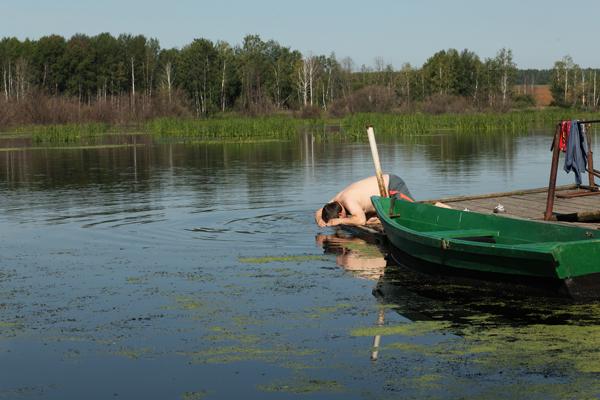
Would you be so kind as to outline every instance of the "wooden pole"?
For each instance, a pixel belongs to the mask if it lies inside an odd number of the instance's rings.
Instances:
[[[367,132],[375,169],[380,193],[381,197],[387,197],[389,196],[387,188],[384,180],[382,171],[376,143],[374,133],[373,127],[368,125]]]
[[[593,162],[593,153],[592,149],[591,144],[590,134],[587,133],[588,129],[586,129],[584,124],[580,124],[580,129],[585,130],[588,149],[587,161],[588,165],[587,167],[588,173],[589,185],[591,188],[595,188],[595,182]],[[590,126],[588,123],[588,128]]]
[[[561,123],[558,123],[557,125],[553,142],[553,154],[548,189],[546,205],[546,209],[544,215],[544,220],[549,221],[552,217],[556,187],[557,172],[560,152],[559,144],[560,140],[561,130]]]

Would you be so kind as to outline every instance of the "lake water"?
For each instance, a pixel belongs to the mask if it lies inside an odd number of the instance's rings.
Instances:
[[[313,212],[347,184],[373,173],[369,145],[343,142],[333,134],[324,141],[305,134],[292,141],[245,144],[195,144],[157,143],[148,137],[134,138],[137,146],[96,148],[29,148],[0,151],[0,398],[89,399],[124,398],[164,399],[283,398],[362,399],[413,398],[598,398],[600,394],[600,309],[597,304],[575,304],[562,300],[527,298],[450,284],[429,285],[401,266],[389,265],[377,247],[347,234],[315,226]],[[469,136],[441,135],[379,141],[383,170],[402,176],[417,199],[542,187],[548,184],[551,135],[542,133],[522,136],[496,135]],[[573,176],[559,173],[559,184],[572,183]]]

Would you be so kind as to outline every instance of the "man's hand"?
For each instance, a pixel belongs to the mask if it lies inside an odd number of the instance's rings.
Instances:
[[[328,224],[324,222],[322,218],[322,208],[318,210],[317,210],[315,214],[315,221],[319,227],[326,227],[327,225]]]
[[[330,226],[330,227],[339,225],[345,223],[345,220],[347,219],[337,218],[332,218],[334,219],[330,219],[326,224],[326,226]]]
[[[381,224],[381,223],[378,217],[372,217],[368,219],[366,223],[367,225],[372,224]]]

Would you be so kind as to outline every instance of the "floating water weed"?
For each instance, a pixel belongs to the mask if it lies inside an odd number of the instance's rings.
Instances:
[[[356,328],[350,332],[351,336],[374,336],[378,335],[385,336],[395,335],[408,336],[417,336],[440,331],[447,329],[452,325],[448,322],[444,321],[417,321],[417,322],[398,324],[400,325],[386,326],[379,326]]]
[[[268,385],[259,385],[257,389],[267,392],[281,392],[299,394],[304,394],[320,392],[340,392],[344,390],[344,388],[339,382],[331,380],[311,379],[297,379],[292,381],[286,382],[273,383]]]
[[[239,260],[240,262],[245,263],[259,264],[277,262],[304,262],[318,260],[327,260],[327,258],[323,256],[319,255],[299,255],[295,256],[270,256],[251,258],[253,257],[240,257]]]
[[[323,126],[325,120],[310,120],[295,118],[287,116],[271,116],[269,117],[228,117],[208,119],[197,119],[163,118],[152,120],[145,125],[146,130],[152,134],[167,137],[186,137],[208,141],[214,141],[233,140],[237,142],[272,139],[288,139],[297,135],[302,128],[318,128]]]

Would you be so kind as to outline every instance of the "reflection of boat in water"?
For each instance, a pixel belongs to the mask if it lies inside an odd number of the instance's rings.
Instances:
[[[535,323],[540,321],[561,320],[569,317],[570,313],[567,309],[573,304],[572,300],[559,296],[558,287],[552,286],[547,287],[539,286],[535,287],[517,282],[494,282],[458,276],[449,276],[439,272],[435,265],[428,264],[409,255],[379,244],[374,244],[340,229],[331,235],[316,235],[316,243],[324,248],[325,253],[336,254],[336,263],[347,271],[358,277],[377,281],[372,293],[386,308],[393,309],[404,317],[414,321],[427,321],[441,318],[454,324],[472,323],[472,318],[484,315],[493,316],[494,319],[511,323]]]
[[[495,324],[515,326],[537,324],[559,324],[572,323],[595,324],[600,323],[600,304],[579,303],[563,297],[552,297],[532,296],[524,292],[514,291],[514,285],[501,286],[484,282],[474,286],[473,281],[449,280],[446,276],[420,272],[411,267],[399,264],[388,266],[373,290],[373,294],[387,309],[391,309],[412,321],[422,321],[443,320],[449,322],[458,330],[464,326],[472,326],[475,320],[485,324]]]
[[[351,235],[341,230],[337,230],[335,234],[329,235],[320,234],[316,236],[316,243],[323,247],[324,253],[336,254],[336,264],[352,274],[360,278],[372,280],[377,280],[384,272],[387,262],[384,249],[378,245],[370,243],[363,239]]]
[[[388,356],[393,350],[393,343],[406,340],[390,334],[398,325],[414,322],[416,331],[425,327],[433,334],[442,333],[452,340],[471,346],[486,344],[495,337],[503,345],[516,337],[519,341],[511,346],[519,349],[522,343],[540,343],[542,349],[548,342],[554,346],[560,343],[570,352],[577,347],[570,342],[576,343],[591,328],[600,324],[600,304],[578,303],[563,297],[531,297],[531,291],[515,291],[514,283],[505,286],[492,282],[465,280],[431,272],[423,272],[423,265],[409,265],[416,260],[410,256],[395,253],[394,258],[385,255],[390,249],[370,243],[338,230],[334,235],[317,235],[317,242],[326,252],[336,254],[337,264],[359,276],[377,281],[372,293],[381,305],[373,315],[373,334],[369,349],[370,359],[375,360]],[[561,327],[571,335],[571,342],[563,341]],[[540,295],[544,295],[546,291],[541,290]]]
[[[382,332],[374,337],[370,359],[398,357],[397,350],[409,355],[413,352],[420,357],[430,355],[438,359],[450,360],[449,365],[478,369],[482,365],[503,372],[508,372],[507,377],[513,372],[519,380],[523,371],[529,371],[532,377],[540,373],[561,376],[570,375],[578,380],[585,375],[581,371],[594,371],[596,377],[600,370],[598,366],[598,335],[600,324],[600,303],[577,303],[564,298],[544,298],[513,294],[500,295],[491,287],[480,287],[453,285],[444,280],[421,279],[426,275],[400,265],[388,267],[372,292],[382,305],[377,315],[373,319],[377,318],[373,332]],[[399,317],[411,319],[412,328],[401,321],[394,323]],[[388,326],[380,327],[385,319]],[[398,330],[394,333],[394,326],[400,326]],[[429,334],[435,335],[429,338],[423,337]],[[587,377],[593,381],[593,374]]]
[[[600,294],[597,284],[600,279],[600,264],[596,261],[600,251],[600,234],[597,230],[469,212],[436,207],[431,205],[398,201],[389,198],[373,197],[372,201],[393,249],[410,254],[412,258],[438,268],[437,272],[449,275],[468,276],[493,282],[502,281],[525,283],[532,287],[538,286],[559,290],[576,298],[599,298]]]

